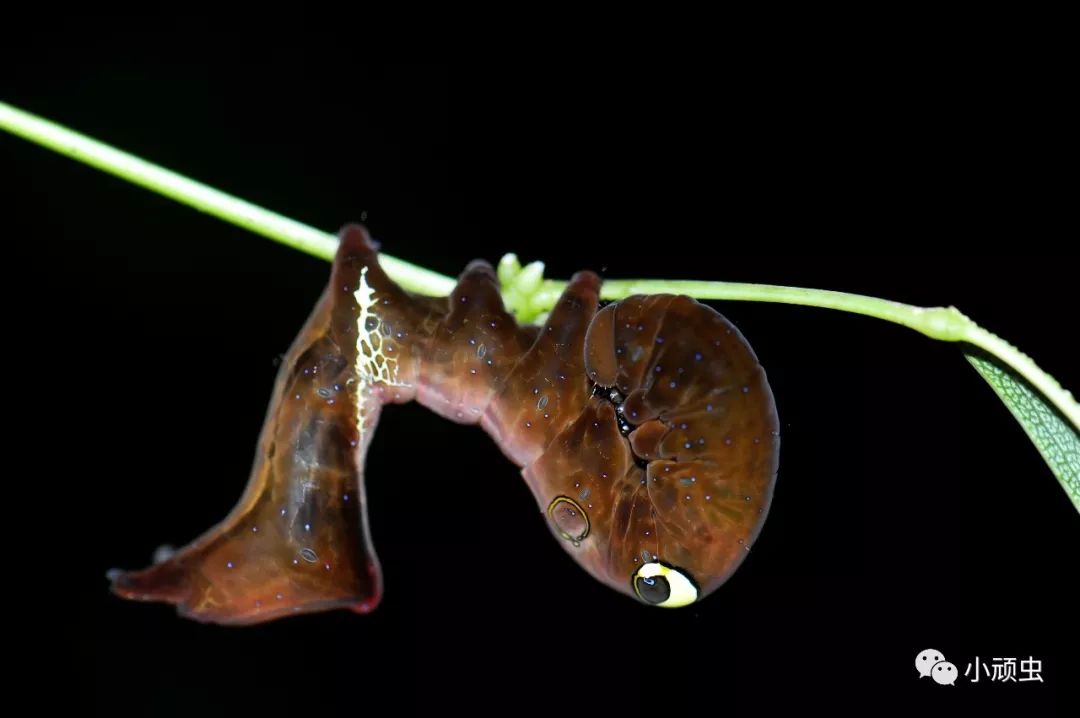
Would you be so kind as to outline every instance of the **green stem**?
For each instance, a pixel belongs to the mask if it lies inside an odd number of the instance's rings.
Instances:
[[[833,291],[757,284],[700,281],[625,280],[605,280],[602,291],[602,298],[616,300],[632,295],[663,292],[687,294],[696,298],[739,301],[773,302],[834,309],[868,316],[899,324],[941,341],[966,343],[980,348],[1004,362],[1050,400],[1074,426],[1080,428],[1080,407],[1069,392],[1018,349],[975,323],[954,307],[925,308],[867,296]],[[545,293],[555,293],[558,283],[553,282],[542,288]]]
[[[978,326],[954,308],[923,308],[871,297],[840,292],[767,285],[707,281],[605,280],[601,295],[606,299],[618,300],[631,295],[664,292],[685,294],[702,299],[737,300],[783,303],[828,308],[870,316],[903,325],[938,340],[969,343],[990,353],[1024,378],[1040,392],[1076,427],[1080,427],[1080,407],[1069,393],[1025,355],[995,335]],[[197,182],[0,101],[0,128],[43,146],[256,233],[321,258],[331,260],[337,247],[335,237]],[[523,270],[518,266],[499,267],[508,301],[520,318],[533,319],[552,308],[566,282],[547,280],[539,282],[535,263]],[[434,296],[448,295],[455,280],[382,253],[380,259],[389,276],[408,290]]]
[[[336,237],[200,183],[42,118],[0,102],[0,128],[23,138],[228,222],[316,257],[332,261],[337,245]],[[456,283],[453,279],[382,253],[379,258],[386,272],[398,283],[409,290],[434,296],[446,296]]]

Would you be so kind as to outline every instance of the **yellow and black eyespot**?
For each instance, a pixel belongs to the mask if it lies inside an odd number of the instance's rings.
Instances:
[[[633,589],[638,598],[647,604],[671,608],[686,606],[697,600],[699,593],[698,587],[690,576],[678,569],[659,562],[651,562],[643,565],[635,572],[632,578]]]
[[[547,513],[560,536],[577,547],[588,536],[590,529],[590,523],[588,515],[576,501],[566,496],[558,496],[549,504]]]

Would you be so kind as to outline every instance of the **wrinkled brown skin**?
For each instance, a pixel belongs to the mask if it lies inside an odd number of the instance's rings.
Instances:
[[[113,591],[127,598],[174,603],[185,617],[225,624],[256,623],[298,613],[347,608],[363,613],[376,607],[382,592],[379,565],[370,541],[363,484],[364,458],[383,404],[414,400],[452,421],[481,425],[521,470],[552,533],[585,570],[616,590],[634,597],[632,575],[645,560],[677,567],[697,584],[700,599],[724,583],[742,561],[766,518],[777,470],[779,441],[776,411],[764,371],[739,331],[714,310],[685,296],[635,296],[598,310],[599,278],[591,272],[576,273],[543,327],[519,327],[504,309],[495,273],[486,262],[471,262],[449,299],[422,298],[399,289],[379,268],[375,248],[362,226],[343,228],[329,286],[282,363],[246,492],[226,520],[159,565],[114,576]],[[378,322],[368,321],[362,338],[398,364],[395,382],[366,381],[355,371],[359,308],[355,295],[364,266]],[[357,430],[358,406],[364,414],[364,432]]]

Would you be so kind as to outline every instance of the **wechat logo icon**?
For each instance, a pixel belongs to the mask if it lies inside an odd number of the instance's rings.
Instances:
[[[925,649],[916,656],[915,666],[920,678],[931,677],[933,681],[941,685],[955,685],[958,675],[955,665],[945,660],[944,656],[941,652],[934,649]]]

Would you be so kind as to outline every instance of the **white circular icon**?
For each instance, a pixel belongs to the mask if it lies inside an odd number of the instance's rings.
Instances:
[[[937,683],[943,685],[954,685],[958,676],[956,667],[951,662],[945,661],[940,661],[933,666],[932,671],[933,680]]]

